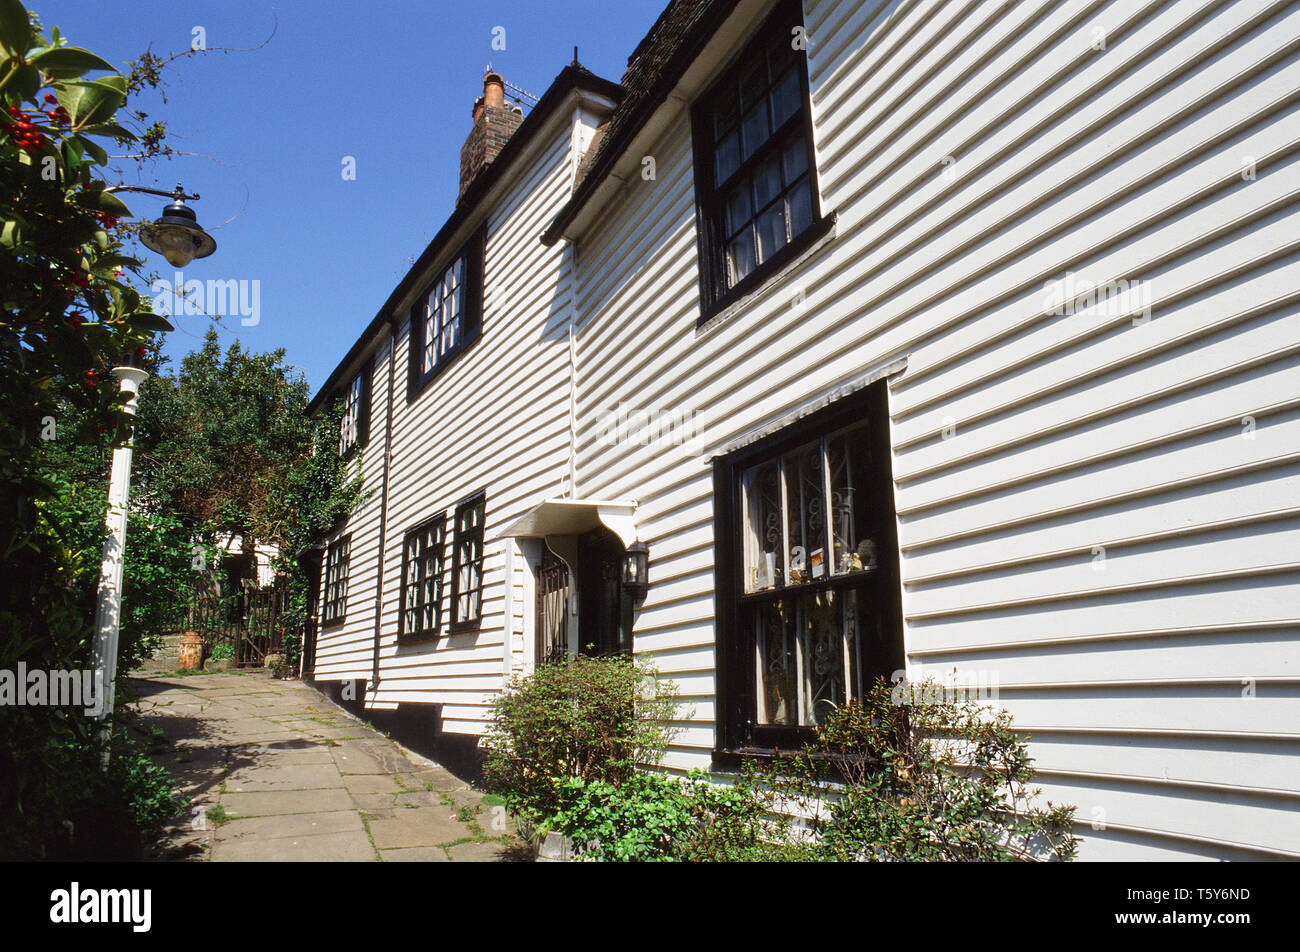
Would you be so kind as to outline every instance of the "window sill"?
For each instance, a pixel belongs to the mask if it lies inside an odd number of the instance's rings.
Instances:
[[[834,770],[837,763],[845,762],[845,758],[832,756],[822,752],[815,752],[809,755],[801,747],[795,748],[759,747],[755,746],[733,749],[713,749],[712,754],[712,765],[715,770],[737,770],[747,765],[762,766],[769,764],[778,756],[809,756],[812,761],[827,764]],[[880,763],[880,759],[869,756],[855,756],[853,760],[873,766]]]
[[[833,211],[816,222],[775,256],[708,307],[702,309],[696,328],[697,337],[707,334],[728,323],[741,312],[749,308],[772,292],[794,271],[837,236],[837,212]]]
[[[397,645],[402,646],[428,644],[436,641],[439,637],[439,633],[437,629],[412,633],[399,634],[397,638]]]
[[[326,631],[338,629],[344,626],[346,620],[345,616],[328,621],[323,621],[319,624],[322,631]]]

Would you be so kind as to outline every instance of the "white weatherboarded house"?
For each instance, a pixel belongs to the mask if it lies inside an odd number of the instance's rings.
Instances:
[[[825,712],[880,674],[930,675],[991,691],[1029,735],[1046,796],[1077,805],[1084,859],[1300,857],[1300,123],[1300,4],[1279,2],[908,2],[676,0],[637,49],[618,88],[570,66],[464,195],[455,215],[316,399],[344,393],[352,374],[369,375],[369,440],[362,459],[374,497],[327,541],[315,679],[365,681],[365,706],[434,708],[437,736],[474,738],[506,677],[566,651],[632,649],[681,685],[691,712],[666,760],[668,768],[725,771],[746,756],[798,741]],[[649,544],[649,593],[634,602],[618,582],[625,546]],[[469,345],[418,331],[412,360],[410,314]]]

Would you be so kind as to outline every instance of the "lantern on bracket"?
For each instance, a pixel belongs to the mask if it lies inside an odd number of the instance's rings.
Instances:
[[[648,576],[649,548],[647,542],[635,541],[627,549],[624,558],[622,581],[623,590],[636,603],[643,601],[648,592]]]

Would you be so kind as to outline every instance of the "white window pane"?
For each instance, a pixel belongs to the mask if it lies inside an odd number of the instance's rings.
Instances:
[[[747,112],[742,122],[742,158],[749,158],[769,137],[767,102],[762,100],[754,108]]]
[[[844,598],[834,590],[803,594],[799,598],[799,618],[802,654],[800,667],[803,673],[801,708],[802,722],[807,725],[824,723],[827,717],[846,700],[844,670],[845,647],[844,640]]]
[[[744,542],[745,548],[745,579],[746,591],[759,591],[784,584],[783,539],[779,462],[773,461],[750,469],[742,477],[745,506]]]
[[[789,234],[792,239],[811,225],[812,215],[809,181],[805,178],[786,196],[789,204]]]
[[[783,157],[784,179],[786,183],[791,183],[807,170],[807,145],[805,139],[801,136],[788,141],[782,151]]]
[[[778,202],[759,218],[757,230],[759,238],[758,258],[760,262],[766,261],[786,244],[786,224],[784,202]]]
[[[822,473],[821,444],[817,441],[788,454],[784,459],[786,491],[785,505],[788,530],[789,575],[791,584],[812,581],[826,576],[824,481]]]
[[[734,286],[752,271],[755,265],[753,236],[751,229],[745,228],[728,244],[727,253],[727,259],[730,281],[730,286]]]
[[[757,722],[761,724],[794,726],[799,723],[798,676],[793,619],[789,610],[791,602],[781,599],[755,607],[756,650],[760,689],[757,706]]]
[[[798,77],[794,69],[790,69],[775,83],[771,93],[771,101],[773,120],[773,128],[777,128],[788,118],[798,111],[800,104],[800,91]]]
[[[732,176],[739,166],[740,161],[739,146],[739,131],[730,134],[720,142],[714,153],[714,171],[715,187],[720,185]]]
[[[741,227],[749,222],[752,216],[752,208],[750,200],[750,186],[748,181],[741,181],[731,192],[726,201],[726,231],[728,236],[732,235]]]
[[[773,154],[760,163],[754,175],[754,207],[759,210],[770,202],[781,193],[783,187],[781,173],[781,158],[779,154]]]

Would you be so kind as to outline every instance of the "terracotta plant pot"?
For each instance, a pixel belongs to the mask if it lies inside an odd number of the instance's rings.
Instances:
[[[199,670],[202,665],[202,637],[195,631],[185,631],[179,640],[178,667],[182,670]]]

